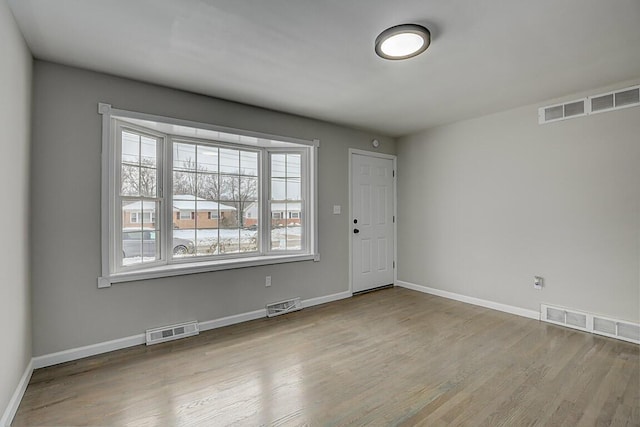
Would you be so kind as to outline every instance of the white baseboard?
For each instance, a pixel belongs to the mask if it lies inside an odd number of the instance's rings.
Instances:
[[[5,427],[9,427],[17,411],[25,392],[33,372],[33,359],[29,361],[29,362],[4,412],[0,421],[0,426]]]
[[[536,320],[540,320],[540,313],[537,311],[486,300],[428,287],[404,281],[396,280],[395,285],[401,287],[454,300],[500,311]]]
[[[112,351],[138,345],[145,343],[145,333],[131,336],[86,346],[70,349],[33,358],[33,369],[37,369],[50,366]],[[209,330],[266,317],[266,309],[261,309],[253,311],[229,316],[221,318],[207,321],[199,322],[199,327],[201,331]],[[351,293],[347,291],[338,293],[304,300],[302,302],[303,308],[351,297]]]
[[[145,333],[127,337],[66,350],[41,356],[33,357],[33,369],[37,369],[79,359],[108,352],[125,348],[137,345],[144,344],[146,341]]]
[[[199,322],[199,327],[201,331],[204,331],[214,329],[231,325],[261,318],[266,317],[266,309],[261,309],[253,311],[229,316],[221,318],[207,321]]]
[[[343,292],[337,293],[325,296],[318,297],[305,300],[301,301],[303,309],[304,308],[327,303],[343,299],[350,298],[353,294],[349,291],[345,291]]]

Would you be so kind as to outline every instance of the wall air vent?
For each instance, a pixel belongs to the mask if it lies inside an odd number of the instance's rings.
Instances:
[[[617,320],[593,314],[566,308],[550,306],[542,304],[541,307],[541,320],[547,322],[601,335],[634,343],[640,344],[640,325],[629,322]]]
[[[594,333],[640,344],[640,325],[596,316],[594,316],[593,332]]]
[[[580,117],[592,114],[616,110],[629,107],[640,106],[640,86],[634,86],[619,90],[587,97],[583,99],[562,104],[558,104],[539,108],[539,124],[544,124],[576,117]]]
[[[585,107],[587,98],[562,104],[539,108],[539,122],[540,124],[563,120],[570,118],[578,117],[586,115]]]
[[[597,113],[615,110],[629,107],[638,106],[640,105],[640,86],[636,86],[616,91],[590,97],[591,105],[591,113]]]
[[[146,330],[146,344],[151,345],[199,334],[199,327],[197,322],[189,322]]]
[[[272,317],[294,311],[301,310],[302,306],[300,298],[299,297],[288,300],[270,304],[266,305],[267,315],[268,317]]]
[[[593,113],[610,110],[614,107],[614,94],[608,94],[600,96],[591,97],[591,112]]]

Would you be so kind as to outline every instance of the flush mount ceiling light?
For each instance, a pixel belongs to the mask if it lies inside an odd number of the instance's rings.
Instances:
[[[415,24],[403,24],[386,29],[376,38],[375,45],[375,51],[377,55],[385,59],[394,60],[398,60],[407,59],[418,55],[423,52],[429,47],[431,38],[429,30],[422,26]]]

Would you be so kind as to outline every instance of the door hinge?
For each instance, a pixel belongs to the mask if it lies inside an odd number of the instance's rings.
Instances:
[[[396,215],[392,216],[392,222],[395,223],[395,216]]]
[[[393,267],[395,270],[395,261],[393,261]]]
[[[392,177],[395,177],[395,170],[392,170]]]

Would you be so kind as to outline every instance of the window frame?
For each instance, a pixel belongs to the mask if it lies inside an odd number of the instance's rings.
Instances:
[[[110,257],[111,261],[110,271],[120,273],[139,270],[143,268],[151,268],[165,264],[167,255],[166,249],[167,241],[165,221],[161,211],[166,203],[163,192],[164,184],[163,176],[164,158],[164,153],[167,142],[165,135],[128,123],[112,120],[113,131],[115,138],[113,139],[115,156],[114,161],[110,166],[114,173],[113,188],[110,196],[113,206],[110,211],[114,213],[114,217],[108,220],[112,223],[114,231],[109,236]],[[160,240],[156,239],[155,250],[155,260],[143,263],[144,267],[133,265],[126,266],[123,262],[123,244],[121,235],[123,229],[122,218],[122,202],[131,199],[138,199],[142,202],[155,200],[156,206],[156,221],[159,215],[160,221],[155,223],[154,231],[159,232]],[[121,195],[119,185],[122,174],[122,161],[117,159],[122,159],[122,129],[138,135],[156,139],[157,143],[156,150],[156,197]],[[144,224],[144,208],[142,214],[142,221],[136,224]]]
[[[268,179],[266,191],[265,204],[269,204],[273,202],[270,185],[273,175],[271,169],[271,154],[299,154],[301,157],[301,170],[300,174],[301,184],[301,205],[300,216],[303,218],[297,218],[302,221],[301,250],[273,250],[271,247],[272,242],[270,233],[272,230],[271,223],[268,228],[269,234],[266,238],[265,243],[268,243],[268,251],[271,253],[284,254],[288,253],[292,254],[305,252],[313,231],[309,228],[309,224],[307,220],[303,220],[306,206],[310,208],[314,205],[308,201],[309,194],[312,194],[310,187],[312,180],[310,173],[309,159],[306,150],[295,148],[279,148],[270,150],[266,154],[265,165],[268,169],[266,174]],[[266,206],[266,212],[263,207],[263,217],[272,220],[284,220],[286,225],[289,219],[286,210],[282,213],[278,219],[272,217],[272,213],[268,206]],[[288,204],[289,200],[276,200],[276,203],[283,203]],[[285,189],[287,184],[285,180]]]
[[[258,170],[256,178],[259,180],[264,180],[262,175],[263,171],[262,157],[267,157],[259,150],[248,147],[246,148],[239,144],[234,144],[218,141],[206,140],[198,138],[176,137],[172,135],[168,135],[169,142],[166,149],[166,164],[171,166],[171,170],[167,174],[169,181],[168,188],[172,189],[168,194],[167,207],[171,206],[173,202],[173,144],[178,143],[202,145],[218,148],[238,149],[248,151],[256,152],[258,155]],[[229,253],[231,254],[192,257],[175,259],[172,255],[172,253],[168,253],[169,257],[168,264],[172,265],[185,265],[193,263],[215,263],[220,261],[239,260],[252,257],[265,257],[270,255],[263,250],[263,233],[260,233],[258,251],[245,253]],[[263,196],[262,184],[258,187],[258,202],[260,203]],[[191,211],[191,220],[195,219],[195,211]],[[173,227],[170,227],[171,239],[173,239]],[[258,218],[259,224],[263,223],[260,217]],[[218,200],[218,202],[226,202]]]
[[[98,111],[102,116],[102,164],[101,215],[102,235],[101,244],[102,262],[101,275],[97,280],[99,288],[108,287],[115,283],[222,270],[309,260],[319,261],[318,234],[317,168],[319,140],[309,140],[244,130],[185,120],[112,108],[110,104],[98,103]],[[152,122],[159,126],[170,125],[218,133],[227,137],[238,137],[238,141],[246,138],[245,142],[216,141],[212,139],[203,139],[204,143],[220,146],[224,145],[238,149],[253,149],[259,152],[258,177],[259,181],[258,210],[259,250],[245,255],[237,254],[174,259],[172,252],[173,228],[172,188],[173,170],[172,156],[174,140],[188,140],[197,143],[201,138],[173,135],[136,125],[129,121]],[[121,256],[117,252],[122,231],[122,208],[117,203],[116,186],[119,182],[121,159],[120,155],[121,143],[116,141],[118,134],[118,119],[125,122],[126,126],[155,138],[162,137],[160,155],[156,165],[158,173],[157,188],[158,207],[156,213],[156,228],[160,235],[160,256],[157,262],[147,263],[142,267],[123,267]],[[302,182],[301,196],[303,201],[300,215],[304,220],[300,250],[271,251],[270,185],[271,181],[270,154],[275,152],[284,153],[302,152]],[[277,147],[265,145],[271,141],[295,144],[287,147]]]

